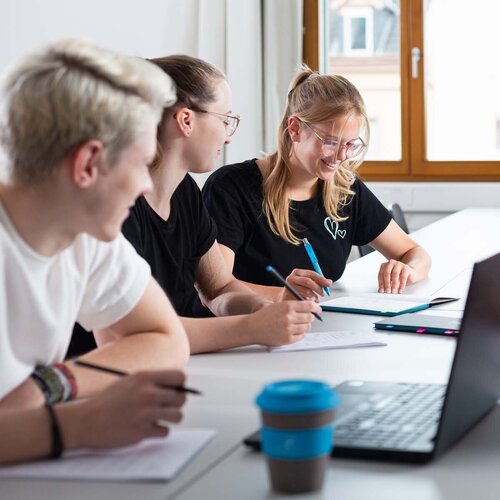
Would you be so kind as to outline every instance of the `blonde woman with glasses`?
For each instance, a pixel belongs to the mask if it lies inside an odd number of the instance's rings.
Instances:
[[[343,274],[352,246],[370,244],[388,259],[381,267],[377,278],[379,293],[401,293],[408,284],[414,283],[427,276],[431,263],[430,256],[392,221],[390,214],[356,175],[369,143],[369,125],[361,95],[349,81],[340,76],[319,74],[305,67],[292,80],[278,134],[278,147],[275,153],[262,159],[255,159],[223,167],[210,176],[203,189],[204,202],[218,225],[218,239],[224,258],[236,277],[272,300],[280,300],[288,293],[284,289],[275,287],[276,281],[265,269],[267,265],[274,265],[298,291],[309,298],[329,292],[328,287]],[[311,261],[304,244],[304,239],[312,246],[324,277],[311,269]]]
[[[231,91],[223,73],[211,65],[197,58],[180,55],[151,60],[173,79],[177,89],[178,102],[164,111],[157,134],[158,146],[157,156],[150,168],[154,189],[138,199],[123,227],[123,232],[139,253],[149,262],[153,274],[170,298],[186,329],[192,353],[212,351],[249,344],[280,345],[300,340],[309,329],[313,319],[313,312],[321,312],[317,304],[292,300],[276,304],[255,293],[244,284],[235,279],[227,267],[216,240],[217,230],[203,203],[200,191],[190,173],[203,173],[213,170],[224,146],[229,143],[239,123],[239,117],[232,111]]]

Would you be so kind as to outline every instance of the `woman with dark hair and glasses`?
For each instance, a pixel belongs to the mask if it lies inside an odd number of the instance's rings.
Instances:
[[[213,169],[224,145],[228,143],[239,125],[239,117],[231,111],[231,91],[223,73],[205,61],[189,56],[176,55],[151,60],[172,78],[176,86],[178,102],[165,110],[157,134],[157,155],[150,168],[154,189],[138,199],[122,229],[123,233],[150,265],[154,276],[169,296],[186,329],[192,353],[212,351],[249,344],[280,345],[300,340],[309,329],[315,313],[321,312],[319,306],[311,301],[289,300],[276,304],[257,294],[235,278],[227,267],[216,240],[216,226],[203,204],[201,192],[189,173],[204,173]],[[98,341],[108,340],[102,337]]]
[[[210,176],[203,189],[205,204],[218,226],[218,238],[222,253],[235,276],[272,300],[281,299],[287,292],[271,286],[276,282],[265,270],[266,265],[273,263],[304,296],[323,295],[329,285],[343,274],[352,246],[370,244],[388,259],[381,267],[378,276],[378,290],[382,293],[401,293],[407,286],[427,276],[431,263],[429,255],[391,220],[391,215],[355,174],[363,159],[369,142],[369,125],[361,95],[349,81],[340,76],[318,74],[305,66],[292,80],[279,130],[277,151],[269,156],[223,167]],[[328,280],[311,270],[311,260],[306,251],[305,239],[312,245],[322,273]]]

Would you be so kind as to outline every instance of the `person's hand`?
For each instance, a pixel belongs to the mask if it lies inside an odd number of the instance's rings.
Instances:
[[[0,410],[14,409],[17,410],[27,409],[40,407],[45,404],[45,397],[42,392],[42,391],[35,381],[30,376],[26,380],[9,393],[2,399],[0,401]]]
[[[324,296],[325,294],[323,287],[330,287],[332,284],[332,280],[326,278],[311,270],[303,269],[295,269],[287,276],[286,281],[301,294],[304,298],[318,301],[318,296]],[[296,300],[296,297],[284,287],[283,287],[280,293],[277,297],[277,301],[292,300]]]
[[[322,311],[319,305],[312,301],[293,301],[289,300],[272,304],[252,314],[248,315],[245,319],[246,326],[244,327],[249,333],[248,344],[254,343],[269,346],[275,346],[288,344],[296,342],[302,339],[306,333],[310,330],[311,324],[314,319],[312,312],[319,313]]]
[[[180,371],[144,371],[128,376],[112,385],[97,395],[85,401],[56,405],[63,434],[63,441],[66,448],[107,448],[128,445],[149,437],[162,437],[168,435],[168,429],[163,422],[179,422],[182,418],[181,408],[186,400],[185,394],[172,388],[174,386],[183,386],[185,379],[184,374]]]
[[[414,277],[415,271],[408,265],[396,260],[390,259],[389,261],[382,264],[379,271],[378,277],[379,289],[379,293],[391,293],[393,294],[402,293],[408,283],[409,284],[415,281]]]

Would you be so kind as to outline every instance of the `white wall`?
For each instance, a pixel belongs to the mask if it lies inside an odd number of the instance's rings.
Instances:
[[[140,56],[154,57],[167,53],[190,48],[192,42],[188,28],[189,8],[184,8],[184,19],[175,10],[176,1],[170,0],[152,0],[130,1],[108,0],[87,0],[80,2],[61,0],[1,0],[0,5],[0,68],[41,44],[69,36],[85,37],[109,48]],[[184,0],[186,7],[195,3],[190,0]]]
[[[384,204],[397,203],[401,206],[405,214],[410,231],[414,231],[458,210],[471,207],[500,207],[500,183],[475,183],[467,182],[461,183],[455,182],[446,183],[442,182],[430,183],[405,183],[371,182],[366,184]],[[492,228],[492,231],[498,231],[500,228]]]
[[[231,144],[225,149],[225,163],[245,160],[256,155],[263,149],[262,116],[262,79],[260,56],[260,0],[87,0],[83,1],[63,0],[0,0],[0,71],[24,54],[45,43],[67,37],[83,37],[114,50],[143,57],[157,57],[175,53],[183,53],[203,58],[226,71],[233,93],[234,111],[242,115],[240,127]]]

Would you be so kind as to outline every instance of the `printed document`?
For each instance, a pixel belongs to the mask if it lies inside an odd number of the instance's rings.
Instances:
[[[326,332],[309,333],[301,340],[295,343],[282,346],[272,347],[268,348],[270,352],[284,352],[329,349],[334,349],[358,347],[381,346],[388,345],[381,340],[380,334],[360,333],[349,331],[330,331]]]

